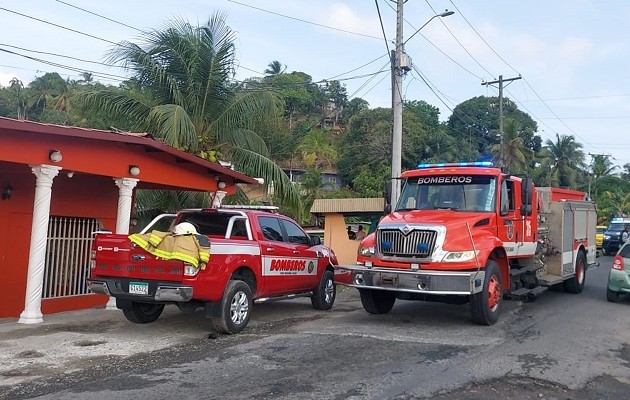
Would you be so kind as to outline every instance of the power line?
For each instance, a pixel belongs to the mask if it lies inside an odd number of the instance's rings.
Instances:
[[[386,35],[380,10],[378,3],[378,0],[375,0],[375,4],[377,11],[381,28],[387,51],[387,54],[390,54],[390,52]]]
[[[452,62],[472,76],[480,80],[484,79],[470,70],[446,53],[438,46],[432,42],[425,36],[419,31],[419,35],[426,41],[435,49]],[[412,29],[416,30],[416,27],[412,24],[406,19],[404,19],[405,23],[411,27]],[[395,13],[396,10],[390,4],[386,3]]]
[[[55,53],[35,50],[25,48],[4,43],[0,43],[0,46],[8,47],[29,52],[32,53],[48,55],[65,58],[77,61],[95,64],[106,66],[108,67],[123,68],[123,67],[117,65],[111,64],[79,58],[64,55]]]
[[[129,25],[110,18],[99,14],[74,5],[61,0],[55,0],[58,2],[68,6],[82,11],[101,18],[129,28],[135,30],[139,32],[143,32],[142,30]]]
[[[369,38],[373,39],[382,40],[382,38],[350,31],[317,23],[294,17],[275,12],[261,8],[246,4],[233,0],[227,0],[227,1],[246,7],[251,8],[256,10],[274,15],[293,20],[325,28],[350,34]]]
[[[50,25],[82,35],[96,39],[110,44],[117,45],[117,43],[111,41],[100,37],[83,32],[73,29],[57,24],[47,21],[31,16],[11,10],[1,7],[0,6],[0,10],[1,10],[21,16],[30,19],[43,23]]]
[[[0,52],[4,52],[10,54],[16,55],[25,58],[38,62],[52,66],[60,68],[69,70],[80,73],[87,72],[91,73],[96,76],[106,79],[117,81],[123,81],[129,78],[117,75],[99,72],[84,69],[53,62],[46,60],[26,55],[5,49],[0,48]]]
[[[479,66],[487,73],[491,76],[494,76],[491,72],[482,65],[468,50],[459,40],[456,36],[442,19],[440,19],[440,21],[444,26],[453,38],[460,46],[475,62]],[[431,5],[428,0],[424,0],[427,4],[435,14],[437,14],[436,10]]]
[[[465,16],[452,0],[449,0],[450,2],[457,11],[458,13],[466,22],[471,28],[479,37],[490,49],[494,54],[510,68],[517,74],[520,75],[520,73],[507,62],[503,57],[498,54],[495,50],[481,35],[474,27]]]
[[[554,101],[573,100],[590,99],[603,98],[622,97],[626,97],[630,96],[630,94],[612,94],[610,95],[602,95],[582,96],[570,97],[554,98],[544,99],[544,101]],[[539,100],[534,99],[536,100],[526,100],[522,102],[538,102],[543,101],[538,99]]]

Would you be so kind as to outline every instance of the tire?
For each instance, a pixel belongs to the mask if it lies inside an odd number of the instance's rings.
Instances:
[[[566,292],[577,294],[581,293],[584,287],[586,274],[586,257],[583,251],[579,251],[576,259],[575,272],[573,277],[567,280],[563,283],[563,287]]]
[[[619,301],[621,296],[620,293],[616,292],[613,291],[608,288],[607,289],[607,300],[610,302],[617,302]]]
[[[336,286],[334,282],[334,276],[333,272],[326,270],[322,275],[322,277],[318,287],[311,298],[311,302],[314,309],[321,310],[329,310],[333,306],[336,296]]]
[[[494,325],[498,320],[500,313],[503,297],[503,293],[501,285],[502,280],[499,266],[494,260],[489,260],[485,267],[485,277],[482,291],[470,296],[470,309],[473,322],[482,325]]]
[[[384,314],[389,312],[393,307],[396,299],[395,294],[389,291],[369,289],[359,289],[361,301],[364,308],[369,314]]]
[[[217,331],[228,334],[235,334],[241,332],[246,326],[250,318],[253,304],[252,291],[248,284],[240,280],[230,280],[226,286],[223,297],[221,301],[220,312],[220,316],[211,318],[211,321]]]
[[[151,323],[156,321],[160,317],[162,313],[164,308],[164,304],[149,303],[135,302],[131,302],[131,307],[122,309],[125,317],[131,322],[141,324]]]

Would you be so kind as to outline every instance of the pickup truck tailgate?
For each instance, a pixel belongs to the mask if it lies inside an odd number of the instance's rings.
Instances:
[[[183,277],[183,262],[179,261],[161,259],[132,244],[127,235],[117,234],[104,234],[96,236],[94,243],[94,254],[95,264],[91,274],[93,278],[116,277],[177,282],[181,282]]]

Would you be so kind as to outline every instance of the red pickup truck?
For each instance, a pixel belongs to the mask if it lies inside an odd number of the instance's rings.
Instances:
[[[180,211],[171,222],[170,229],[185,221],[196,227],[198,243],[209,247],[210,258],[207,264],[201,263],[197,266],[181,261],[157,256],[131,241],[128,235],[105,233],[97,233],[93,244],[91,266],[91,277],[87,280],[89,289],[94,293],[105,294],[115,297],[117,306],[132,323],[153,323],[161,314],[166,304],[176,304],[182,311],[191,312],[199,307],[204,307],[205,313],[218,331],[225,333],[237,333],[244,329],[249,321],[254,300],[263,301],[271,299],[310,296],[313,308],[326,311],[332,307],[336,294],[333,270],[338,261],[332,250],[322,245],[319,237],[311,237],[292,219],[274,212],[274,208],[261,206],[256,209],[224,206],[217,209],[197,209]]]

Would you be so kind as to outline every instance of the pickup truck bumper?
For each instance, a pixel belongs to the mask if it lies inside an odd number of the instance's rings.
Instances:
[[[187,302],[193,299],[193,287],[172,283],[167,283],[151,281],[146,282],[148,286],[147,294],[135,294],[129,293],[129,282],[133,280],[125,279],[105,278],[93,279],[90,278],[86,280],[88,289],[93,293],[109,295],[118,298],[149,302]]]
[[[447,271],[425,270],[395,270],[391,268],[368,267],[361,265],[345,266],[335,266],[336,274],[347,278],[341,279],[336,283],[360,289],[376,289],[423,294],[444,295],[471,295],[482,291],[485,277],[485,270],[475,271]]]

